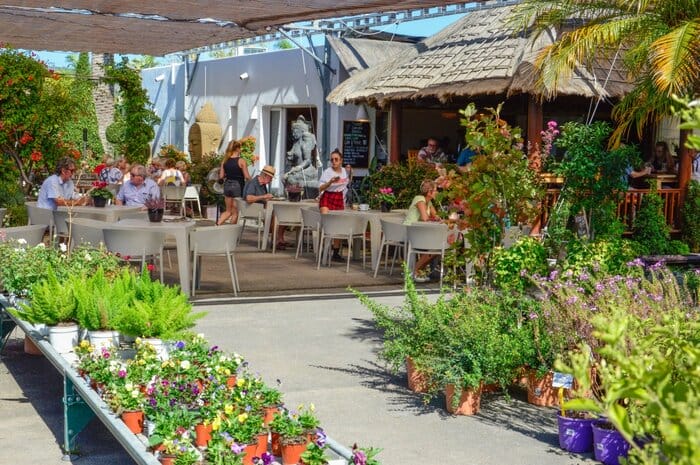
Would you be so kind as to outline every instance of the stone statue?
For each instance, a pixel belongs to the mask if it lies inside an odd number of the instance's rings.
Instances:
[[[317,158],[316,139],[304,117],[301,114],[291,125],[291,131],[293,143],[291,149],[286,153],[287,165],[292,167],[284,176],[284,182],[286,186],[299,186],[305,189],[305,197],[310,198],[315,198],[318,194],[318,169],[319,163]]]
[[[194,163],[201,161],[204,157],[211,153],[217,153],[221,139],[222,131],[212,104],[207,101],[195,118],[195,122],[190,128],[188,135],[188,147],[190,154],[191,161]]]

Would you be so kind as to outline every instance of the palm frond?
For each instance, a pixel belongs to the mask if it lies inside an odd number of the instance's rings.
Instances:
[[[684,94],[697,83],[700,78],[700,72],[698,58],[700,54],[700,21],[696,19],[684,23],[654,41],[650,47],[652,68],[654,72],[654,82],[659,90],[663,91],[668,96],[674,94]]]

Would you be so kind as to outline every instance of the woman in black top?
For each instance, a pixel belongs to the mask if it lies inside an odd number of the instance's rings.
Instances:
[[[246,160],[240,156],[241,144],[238,140],[234,140],[229,143],[227,148],[219,170],[219,178],[224,180],[224,197],[226,209],[221,215],[217,224],[224,224],[228,219],[232,224],[236,224],[238,219],[238,212],[234,198],[241,197],[245,181],[251,178]]]

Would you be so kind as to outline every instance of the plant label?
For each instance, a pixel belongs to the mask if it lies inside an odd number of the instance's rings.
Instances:
[[[562,388],[571,389],[573,384],[573,375],[555,372],[553,374],[552,387],[557,388]]]

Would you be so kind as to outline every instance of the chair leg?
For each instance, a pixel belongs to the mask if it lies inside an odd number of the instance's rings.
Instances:
[[[319,247],[317,261],[317,270],[321,269],[320,268],[321,260],[323,255],[324,249],[324,236],[323,231],[321,231],[319,239]]]
[[[275,224],[275,226],[273,229],[273,233],[272,250],[272,254],[275,254],[276,250],[277,240],[277,226],[279,226]]]
[[[302,239],[297,241],[297,244],[295,256],[295,260],[297,260],[299,256],[301,247],[303,246],[303,235],[305,231],[303,226],[302,226],[299,233],[299,237]]]
[[[350,272],[349,271],[349,267],[352,254],[352,244],[353,240],[351,234],[348,238],[348,250],[346,266],[346,273]]]
[[[386,253],[388,258],[388,248],[386,245],[384,238],[382,238],[382,240],[380,244],[380,248],[378,256],[376,265],[375,266],[374,273],[373,277],[376,278],[378,270],[381,260],[382,252],[386,246]]]
[[[395,244],[394,249],[394,253],[393,255],[390,269],[389,273],[390,277],[393,273],[394,266],[396,261],[399,250],[399,246]]]
[[[236,263],[234,254],[231,254],[231,260],[233,268],[234,276],[235,278],[236,292],[240,291],[240,286],[238,276]]]
[[[237,296],[237,291],[235,277],[234,271],[232,263],[232,258],[231,254],[227,253],[226,255],[227,257],[227,261],[229,268],[232,285],[234,293],[234,296]]]
[[[440,264],[440,279],[439,283],[441,289],[442,287],[443,280],[444,262],[444,250],[443,250],[440,256],[441,259]]]
[[[193,259],[192,274],[191,291],[191,295],[194,297],[196,294],[196,283],[197,261],[197,248],[195,244]]]

